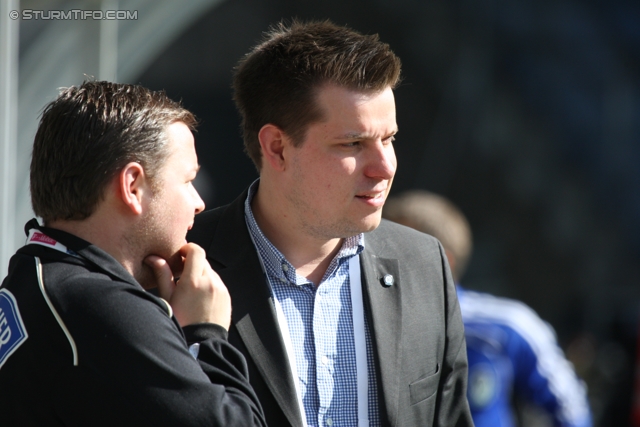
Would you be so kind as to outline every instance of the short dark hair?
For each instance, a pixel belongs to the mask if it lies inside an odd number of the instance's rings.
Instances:
[[[30,187],[33,211],[46,222],[57,220],[81,220],[90,216],[102,199],[107,185],[128,162],[139,162],[152,182],[168,155],[166,127],[175,122],[183,122],[193,131],[197,118],[178,103],[169,99],[163,91],[155,92],[140,86],[99,81],[86,81],[81,85],[62,89],[58,97],[44,108],[34,142],[30,170]]]
[[[279,127],[291,138],[296,146],[302,143],[309,124],[322,120],[323,114],[315,103],[316,90],[323,84],[334,84],[351,90],[363,92],[378,92],[388,87],[395,88],[399,81],[401,65],[399,58],[392,52],[388,44],[382,43],[377,35],[363,35],[346,27],[338,26],[328,21],[303,23],[294,20],[289,26],[282,22],[274,26],[266,33],[263,41],[256,46],[239,62],[234,75],[234,99],[242,117],[245,151],[260,171],[261,165],[261,150],[258,138],[259,131],[266,124],[270,123]]]

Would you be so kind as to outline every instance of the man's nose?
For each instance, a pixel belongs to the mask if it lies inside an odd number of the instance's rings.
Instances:
[[[195,214],[198,214],[205,210],[205,204],[203,200],[200,196],[198,192],[194,186],[193,190],[195,194],[196,201],[195,206]]]
[[[385,144],[381,141],[378,141],[372,148],[371,155],[365,174],[370,177],[380,179],[389,180],[393,178],[395,174],[397,166],[397,161],[392,143]]]

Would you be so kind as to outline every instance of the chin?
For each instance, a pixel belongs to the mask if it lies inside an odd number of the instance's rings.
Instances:
[[[369,232],[374,230],[380,225],[381,219],[381,211],[377,211],[377,212],[364,218],[362,222],[362,226],[363,230],[362,232]]]
[[[349,231],[343,234],[342,238],[351,237],[362,233],[366,233],[375,230],[379,226],[380,222],[380,218],[376,219],[378,220],[365,219],[359,222],[351,225],[353,227],[349,227]]]
[[[379,220],[378,222],[370,224],[369,224],[365,227],[362,228],[364,229],[360,232],[365,233],[370,232],[374,230],[379,226],[380,222]]]

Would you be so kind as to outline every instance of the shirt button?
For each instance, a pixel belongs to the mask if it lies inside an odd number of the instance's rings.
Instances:
[[[329,361],[328,357],[326,356],[322,356],[321,360],[323,365],[328,365]]]
[[[287,264],[283,263],[282,266],[283,271],[286,272],[287,272],[289,268]]]
[[[333,425],[333,421],[332,418],[327,418],[326,421],[327,426],[331,427]]]

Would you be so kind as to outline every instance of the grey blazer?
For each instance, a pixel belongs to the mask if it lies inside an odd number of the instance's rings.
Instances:
[[[384,220],[377,229],[365,235],[365,249],[360,256],[365,313],[373,330],[380,413],[383,426],[473,426],[466,397],[467,363],[463,327],[454,285],[443,249],[435,238]],[[249,367],[250,381],[260,400],[269,425],[275,427],[303,427],[294,385],[268,284],[263,274],[257,254],[248,232],[244,217],[246,191],[230,204],[198,215],[187,239],[202,246],[213,269],[217,271],[229,289],[233,307],[229,341],[245,355]],[[395,278],[393,286],[386,286],[382,278],[389,273]]]

